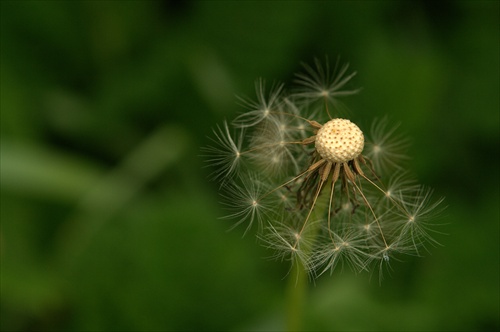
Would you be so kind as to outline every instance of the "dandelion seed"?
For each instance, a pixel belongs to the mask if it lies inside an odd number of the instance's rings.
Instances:
[[[292,263],[299,259],[303,264],[308,264],[307,259],[307,251],[312,245],[306,236],[303,236],[303,232],[299,231],[292,226],[279,222],[274,225],[270,223],[265,234],[259,236],[265,246],[276,253],[270,258],[290,261]]]
[[[223,218],[230,219],[237,219],[237,222],[233,225],[231,229],[243,223],[247,223],[246,233],[256,220],[260,228],[262,228],[264,217],[272,214],[272,210],[268,204],[270,203],[262,195],[268,190],[264,183],[258,180],[254,174],[252,174],[247,178],[240,177],[238,182],[234,181],[227,183],[224,187],[223,196],[223,203],[227,208],[230,213]]]
[[[431,198],[433,191],[422,186],[415,196],[411,198],[401,199],[402,209],[399,214],[400,218],[400,225],[401,229],[400,234],[400,238],[405,238],[410,242],[411,242],[417,254],[419,253],[418,249],[425,246],[426,242],[433,245],[440,245],[433,237],[431,233],[440,233],[433,229],[429,223],[430,220],[434,220],[443,210],[440,205],[445,198],[440,198],[436,201],[432,201]]]
[[[361,89],[345,89],[347,83],[356,75],[356,71],[346,75],[350,64],[339,65],[339,58],[332,71],[327,57],[324,65],[319,59],[315,59],[315,66],[313,67],[305,63],[302,63],[305,72],[296,74],[295,82],[297,85],[294,96],[307,105],[318,102],[324,105],[324,112],[315,112],[309,116],[317,116],[324,121],[323,114],[327,114],[331,118],[331,113],[330,105],[342,114],[347,110],[338,98],[357,94]]]
[[[401,134],[397,134],[397,129],[399,128],[399,124],[389,128],[388,118],[387,117],[374,121],[371,127],[369,138],[367,141],[366,157],[370,159],[374,163],[373,168],[380,172],[390,172],[394,170],[403,170],[401,163],[408,160],[408,158],[405,153],[409,145],[409,139]]]
[[[208,163],[216,169],[212,174],[212,177],[216,180],[220,180],[222,186],[226,179],[237,173],[239,167],[241,163],[241,157],[244,132],[242,131],[235,139],[231,134],[227,122],[223,122],[223,127],[217,126],[217,129],[213,131],[215,138],[211,138],[214,144],[206,147],[201,150],[204,151]]]
[[[326,230],[327,235],[323,235],[324,239],[320,242],[322,247],[317,248],[315,255],[311,257],[310,266],[319,271],[318,276],[328,271],[332,274],[338,265],[342,266],[347,265],[357,272],[361,271],[366,269],[366,262],[368,258],[367,250],[365,242],[365,238],[353,229],[348,226],[339,231],[345,232],[341,235],[335,233],[330,229]]]
[[[271,114],[277,110],[282,101],[280,97],[284,84],[273,85],[269,94],[266,94],[265,81],[261,79],[256,82],[257,102],[250,99],[239,98],[248,110],[247,112],[241,114],[232,122],[235,127],[251,127],[256,125],[268,118]]]
[[[352,95],[358,93],[360,89],[348,90],[342,90],[347,83],[356,75],[356,71],[346,76],[349,65],[345,64],[338,68],[339,63],[338,59],[333,72],[330,68],[328,59],[326,59],[324,66],[319,59],[315,59],[315,68],[312,67],[305,63],[302,64],[306,72],[296,74],[297,80],[296,78],[295,83],[302,87],[297,94],[302,97],[312,99],[325,98],[332,100],[340,96]]]

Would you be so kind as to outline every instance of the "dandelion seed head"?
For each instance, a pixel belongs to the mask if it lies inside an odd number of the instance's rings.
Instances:
[[[363,149],[364,145],[364,137],[362,131],[355,124],[348,120],[339,118],[328,121],[317,132],[315,144],[316,149],[323,159],[336,163],[342,163],[350,161],[359,156]]]
[[[283,84],[274,84],[267,90],[263,79],[256,81],[256,99],[241,99],[246,110],[229,123],[215,127],[211,145],[204,149],[209,163],[216,168],[211,176],[219,182],[224,204],[228,211],[225,218],[235,219],[234,227],[241,225],[246,226],[245,233],[257,223],[257,235],[264,245],[275,253],[272,257],[294,263],[300,262],[315,278],[338,267],[348,266],[356,272],[366,270],[372,267],[378,268],[382,280],[382,270],[390,269],[390,263],[403,254],[417,255],[428,244],[439,244],[431,237],[435,231],[429,221],[435,217],[442,199],[431,199],[431,191],[419,185],[408,172],[405,153],[408,143],[408,137],[397,132],[398,125],[390,127],[386,118],[374,122],[365,135],[357,125],[345,118],[339,118],[343,105],[338,98],[356,94],[360,90],[347,87],[355,72],[348,74],[348,65],[340,65],[336,62],[334,69],[316,59],[314,66],[304,65],[305,72],[296,76],[296,89],[286,90]]]

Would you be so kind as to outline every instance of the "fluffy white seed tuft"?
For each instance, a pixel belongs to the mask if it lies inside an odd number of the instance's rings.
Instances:
[[[362,131],[355,124],[348,120],[339,118],[328,121],[317,132],[315,144],[316,149],[323,159],[325,159],[334,163],[343,163],[354,159],[362,152],[364,145],[364,137]]]

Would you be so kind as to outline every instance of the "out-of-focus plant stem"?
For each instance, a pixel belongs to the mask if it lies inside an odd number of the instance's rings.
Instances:
[[[293,266],[289,277],[287,289],[287,304],[286,331],[299,331],[302,327],[303,315],[308,283],[307,279],[308,277],[307,272],[299,259]]]
[[[297,258],[295,260],[290,273],[287,288],[287,294],[286,331],[299,331],[303,329],[302,323],[303,323],[305,303],[307,299],[308,281],[308,272],[301,260]],[[319,228],[319,223],[314,222],[323,218],[328,211],[329,201],[328,193],[319,195],[315,207],[311,213],[309,221],[313,223],[309,225],[309,231],[302,236],[308,236],[308,241],[304,242],[311,244],[303,250],[307,257],[311,252],[320,229]],[[323,188],[329,188],[331,185],[331,179],[323,184]]]

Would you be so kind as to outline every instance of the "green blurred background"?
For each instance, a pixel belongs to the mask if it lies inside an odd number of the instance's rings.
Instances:
[[[173,1],[1,1],[1,312],[1,329],[9,330],[280,330],[284,321],[287,264],[265,259],[271,254],[257,244],[253,234],[243,237],[244,226],[231,232],[219,202],[216,184],[210,181],[198,148],[207,144],[212,126],[241,112],[235,94],[253,96],[256,78],[290,82],[302,61],[311,63],[315,57],[346,60],[358,73],[353,83],[364,88],[359,95],[345,100],[356,122],[366,129],[374,118],[385,115],[402,124],[401,129],[412,137],[412,168],[421,182],[435,188],[436,196],[445,196],[447,208],[440,219],[436,239],[443,244],[421,258],[408,257],[392,264],[393,270],[379,286],[377,273],[354,275],[347,270],[322,277],[311,284],[306,304],[304,328],[330,330],[499,331],[499,1],[289,1]]]

